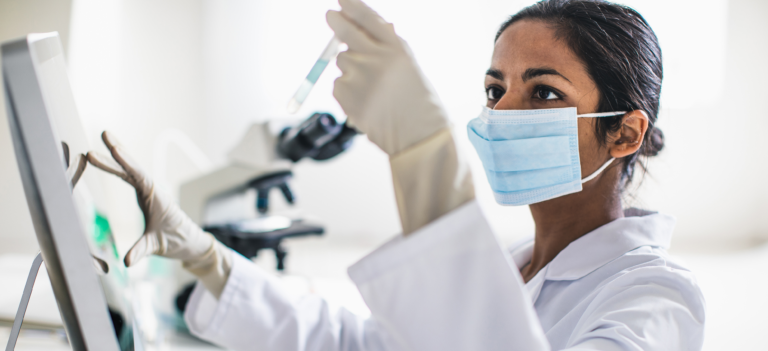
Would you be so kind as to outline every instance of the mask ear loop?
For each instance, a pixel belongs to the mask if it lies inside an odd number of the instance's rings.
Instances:
[[[606,169],[615,159],[613,157],[605,163],[597,170],[588,176],[582,179],[581,182],[582,184],[594,179],[598,175]],[[592,113],[577,115],[577,117],[609,117],[611,116],[622,115],[628,112],[624,111],[616,111],[614,112]]]
[[[624,111],[616,111],[614,112],[593,113],[592,113],[577,115],[577,117],[608,117],[613,116],[626,114],[628,112]]]
[[[615,159],[613,157],[605,163],[597,170],[590,175],[585,178],[584,177],[581,181],[582,184],[587,182],[593,179],[607,168]]]

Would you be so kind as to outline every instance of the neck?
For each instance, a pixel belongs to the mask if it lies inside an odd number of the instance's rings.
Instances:
[[[528,282],[566,247],[572,242],[584,235],[610,222],[623,217],[623,213],[619,193],[616,188],[618,181],[618,168],[608,168],[604,175],[584,184],[583,191],[529,206],[536,226],[534,247],[531,262],[521,270],[524,281]]]

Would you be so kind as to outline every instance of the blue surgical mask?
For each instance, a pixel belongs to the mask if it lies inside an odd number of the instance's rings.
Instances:
[[[576,107],[565,108],[526,110],[495,110],[485,107],[480,116],[470,121],[467,127],[470,140],[478,153],[497,202],[502,205],[526,205],[540,202],[581,191],[582,184],[594,178],[612,163],[613,157],[592,174],[582,179],[578,145],[577,117],[605,117],[625,114],[627,112],[614,112],[577,115]]]

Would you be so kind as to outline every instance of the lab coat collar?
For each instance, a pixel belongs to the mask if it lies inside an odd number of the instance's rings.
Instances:
[[[626,253],[642,246],[650,246],[668,249],[670,244],[672,232],[676,221],[674,217],[659,213],[641,212],[634,209],[625,210],[625,215],[631,215],[613,221],[602,226],[572,242],[555,257],[540,273],[544,273],[544,279],[557,281],[576,280],[585,276]],[[530,238],[513,246],[512,257],[516,265],[521,268],[531,260],[534,240]]]

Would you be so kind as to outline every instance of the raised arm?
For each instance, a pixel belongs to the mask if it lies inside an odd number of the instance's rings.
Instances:
[[[396,197],[404,234],[407,235],[475,198],[469,169],[457,150],[446,114],[438,97],[415,61],[408,44],[395,34],[394,28],[360,0],[340,0],[341,11],[328,11],[327,21],[338,37],[348,45],[348,50],[338,55],[337,63],[343,74],[335,82],[334,95],[348,116],[348,121],[390,156]]]

